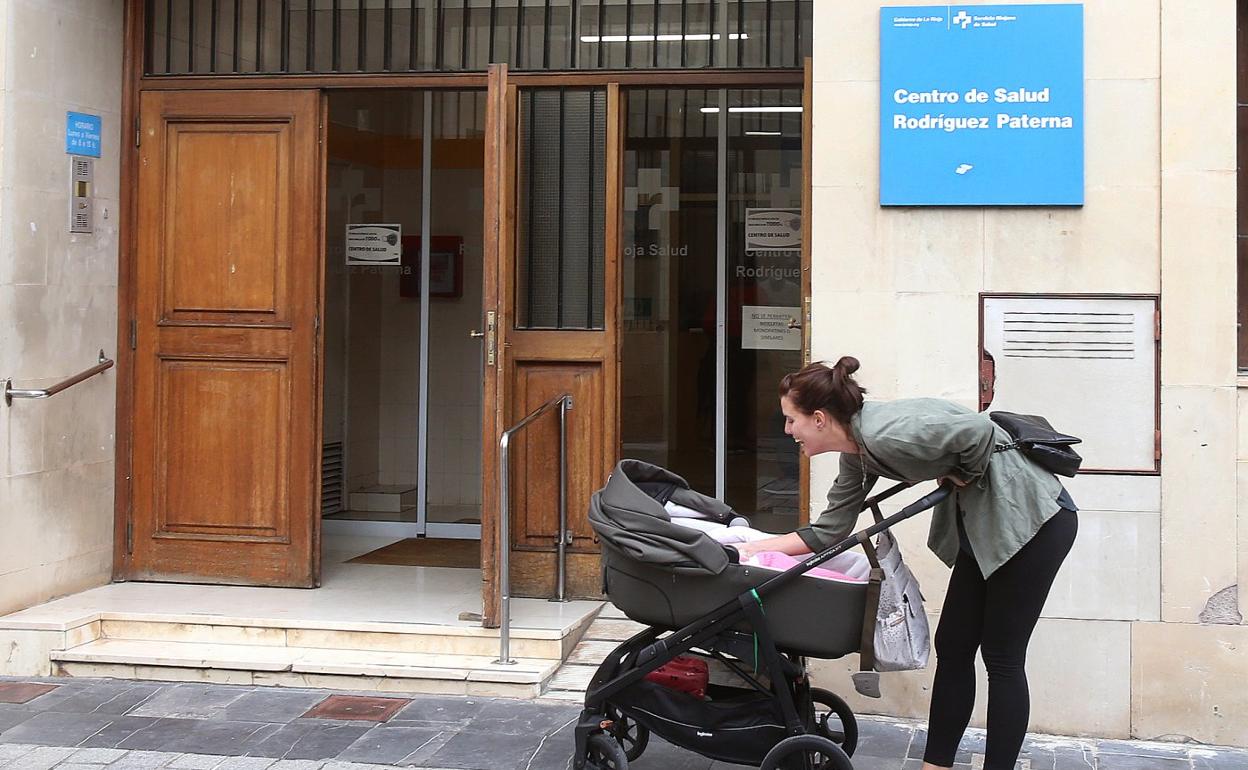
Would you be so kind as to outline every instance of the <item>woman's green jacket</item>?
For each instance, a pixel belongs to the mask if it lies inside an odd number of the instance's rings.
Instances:
[[[957,509],[963,510],[965,533],[984,577],[989,576],[1025,545],[1061,506],[1056,502],[1063,488],[1055,476],[1031,462],[1020,450],[994,451],[995,447],[1011,443],[1008,434],[983,414],[941,399],[922,398],[866,403],[852,419],[851,429],[861,453],[841,453],[839,475],[827,495],[828,505],[813,524],[797,532],[811,550],[816,552],[840,541],[853,530],[863,502],[879,477],[918,483],[951,475],[969,483],[934,509],[928,539],[929,548],[950,567],[958,555]]]

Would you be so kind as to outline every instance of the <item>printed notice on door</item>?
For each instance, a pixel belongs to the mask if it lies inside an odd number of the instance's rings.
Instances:
[[[787,208],[750,208],[746,210],[745,227],[745,248],[747,252],[769,251],[800,252],[802,243],[801,209]]]
[[[400,266],[402,261],[402,237],[400,224],[348,224],[346,230],[346,265],[367,265],[376,266],[389,265]]]
[[[800,307],[752,306],[744,305],[742,309],[742,349],[778,350],[800,350],[802,342],[801,329],[798,325],[800,316]]]

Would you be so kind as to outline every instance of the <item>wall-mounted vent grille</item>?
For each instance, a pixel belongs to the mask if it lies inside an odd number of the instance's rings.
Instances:
[[[322,515],[327,516],[343,511],[344,470],[342,442],[328,442],[323,445],[322,460]]]
[[[1135,359],[1135,320],[1131,313],[1097,312],[1032,312],[1006,311],[1003,320],[1003,354],[1009,358],[1095,359]]]

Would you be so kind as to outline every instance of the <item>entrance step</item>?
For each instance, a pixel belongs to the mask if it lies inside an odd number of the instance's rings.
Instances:
[[[292,621],[288,623],[272,620],[214,618],[200,622],[188,622],[182,618],[106,616],[99,621],[98,638],[197,644],[275,646],[350,651],[438,654],[446,654],[497,658],[499,651],[498,630],[473,626],[450,627],[439,625],[383,623],[335,623],[331,625]],[[510,643],[512,657],[561,661],[573,643],[554,630],[512,629]]]
[[[498,664],[499,630],[478,627],[389,623],[326,623],[269,619],[165,617],[122,613],[99,613],[58,624],[0,621],[0,643],[8,643],[15,651],[13,674],[198,682],[526,698],[539,696],[592,619],[592,612],[568,629],[512,628],[509,647],[515,664]]]
[[[580,641],[557,672],[550,680],[542,697],[552,699],[582,702],[589,683],[598,667],[618,645],[647,627],[630,620],[614,605],[606,604],[591,624]]]
[[[287,646],[272,644],[232,644],[101,638],[70,649],[51,653],[55,674],[65,676],[190,681],[357,690],[370,689],[392,692],[534,697],[555,672],[558,660],[522,658],[512,665],[500,665],[490,656]]]
[[[417,504],[417,487],[409,485],[375,485],[351,492],[349,496],[349,509],[355,511],[388,512],[396,513],[415,508]]]

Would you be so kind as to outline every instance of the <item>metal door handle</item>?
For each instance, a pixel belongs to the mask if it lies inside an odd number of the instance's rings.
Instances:
[[[469,336],[473,338],[481,338],[485,337],[485,332],[477,331],[478,330],[473,330],[469,332]]]

